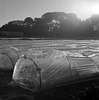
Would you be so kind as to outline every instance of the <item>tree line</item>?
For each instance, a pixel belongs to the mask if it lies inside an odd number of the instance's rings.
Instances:
[[[10,21],[10,22],[4,25],[0,28],[0,31],[4,31],[19,32],[23,32],[24,34],[23,38],[24,37],[28,37],[41,38],[56,38],[73,39],[86,39],[84,38],[89,39],[94,38],[98,39],[99,37],[99,15],[93,15],[89,18],[85,20],[80,20],[82,19],[77,18],[77,15],[73,13],[56,12],[49,12],[47,13],[46,13],[39,18],[35,18],[33,19],[30,17],[28,17],[23,20]]]

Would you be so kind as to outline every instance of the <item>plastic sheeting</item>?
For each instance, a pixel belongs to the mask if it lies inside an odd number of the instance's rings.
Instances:
[[[3,69],[7,69],[5,70],[9,69],[13,69],[15,65],[15,64],[19,58],[22,54],[26,54],[28,52],[29,54],[29,50],[24,48],[25,49],[19,49],[14,47],[6,46],[2,46],[0,49],[0,68]]]
[[[84,53],[84,51],[82,54],[76,53],[70,53],[63,51],[56,50],[50,49],[48,49],[44,51],[35,52],[37,51],[31,51],[24,55],[20,57],[20,58],[17,62],[14,69],[13,76],[14,77],[12,77],[15,82],[22,87],[33,91],[37,91],[41,89],[44,89],[54,87],[65,84],[69,84],[67,83],[74,81],[72,80],[78,79],[84,77],[92,76],[94,74],[99,73],[99,69],[98,68],[99,64],[98,57],[99,59],[99,54],[94,52],[89,53],[89,52]]]
[[[3,69],[12,69],[19,58],[18,52],[14,49],[9,47],[3,47],[1,48],[0,49],[0,68]]]

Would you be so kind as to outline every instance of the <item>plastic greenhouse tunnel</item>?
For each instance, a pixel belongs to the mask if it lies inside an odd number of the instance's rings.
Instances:
[[[85,51],[81,53],[75,53],[64,51],[55,50],[51,49],[47,49],[47,50],[37,53],[33,53],[33,52],[22,55],[16,63],[13,74],[12,78],[14,82],[18,84],[20,86],[26,89],[30,90],[34,92],[54,87],[57,87],[65,84],[66,85],[75,82],[80,81],[86,77],[91,78],[91,76],[98,75],[99,71],[99,55],[97,52],[91,51]]]

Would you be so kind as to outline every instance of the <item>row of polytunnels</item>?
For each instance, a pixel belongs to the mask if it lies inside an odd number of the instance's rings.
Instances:
[[[39,91],[45,89],[51,88],[59,86],[66,84],[70,84],[74,82],[81,81],[82,81],[85,79],[91,79],[91,77],[98,75],[99,75],[99,53],[94,51],[86,51],[79,53],[77,52],[73,53],[65,51],[61,51],[52,49],[48,49],[43,51],[38,51],[32,50],[32,48],[29,50],[17,50],[13,48],[9,47],[4,47],[6,48],[1,48],[0,53],[0,68],[8,69],[13,68],[13,72],[12,79],[14,82],[16,84],[22,87],[23,88],[30,90],[34,92]]]

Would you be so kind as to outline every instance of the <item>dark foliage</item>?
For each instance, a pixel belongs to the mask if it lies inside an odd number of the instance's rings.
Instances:
[[[21,21],[22,20],[12,21],[7,24],[3,25],[0,29],[1,33],[3,32],[1,31],[12,32],[21,32],[25,33],[21,36],[19,34],[19,37],[30,37],[43,38],[41,37],[46,38],[56,38],[73,39],[88,39],[93,38],[94,40],[94,38],[98,39],[99,37],[99,15],[94,15],[87,19],[82,21],[81,20],[77,18],[76,14],[70,13],[66,14],[68,13],[60,12],[48,12],[41,16],[41,18],[36,18],[32,19],[31,17],[28,17]],[[15,37],[17,37],[17,35],[14,35],[14,36],[10,34],[10,35],[5,34],[5,35],[0,34],[0,37],[7,37],[5,36],[12,37],[10,36]]]

